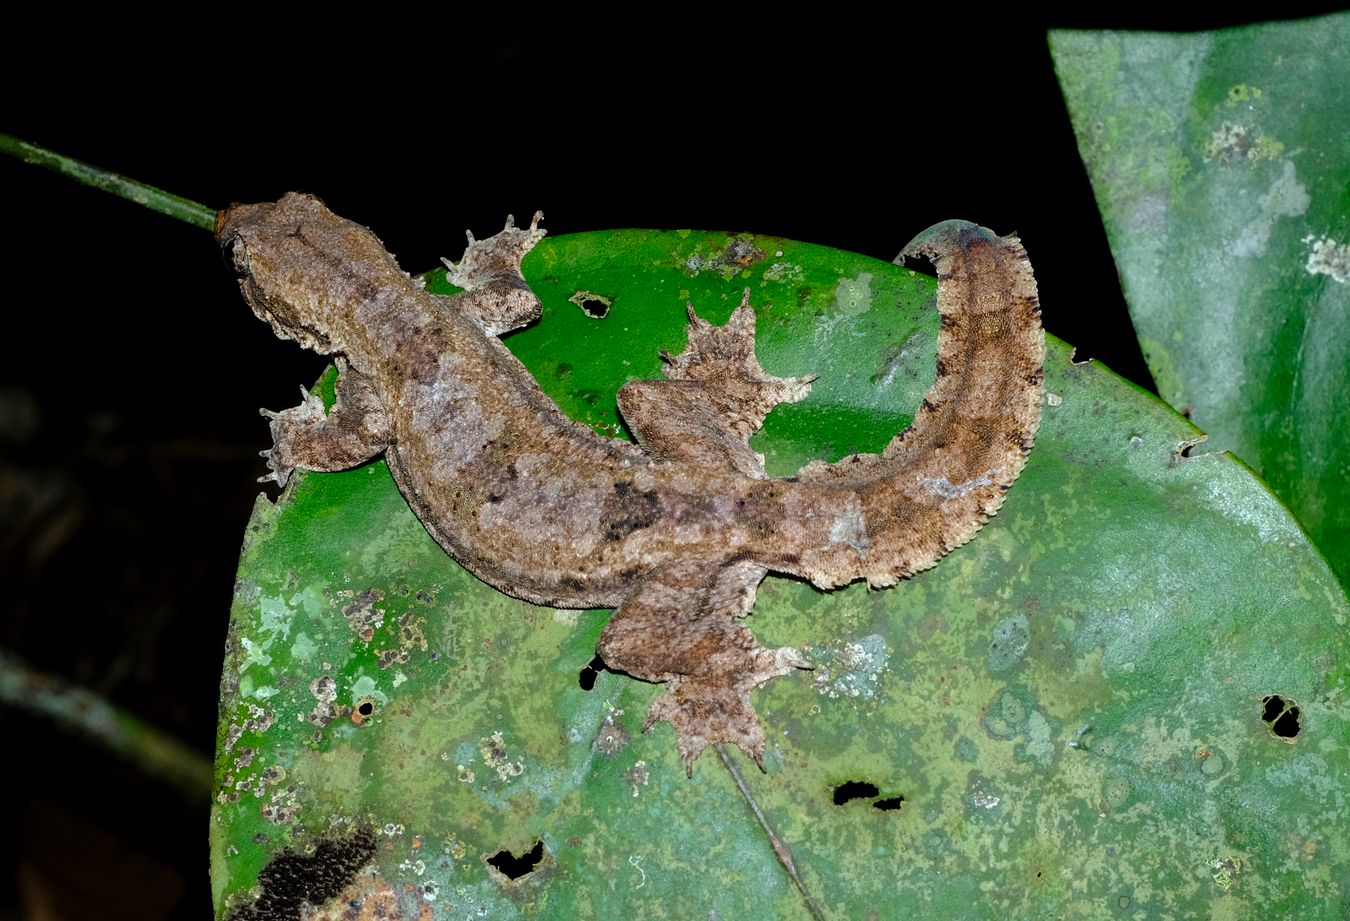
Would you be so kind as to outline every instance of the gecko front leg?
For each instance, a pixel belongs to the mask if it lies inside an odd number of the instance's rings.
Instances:
[[[762,766],[766,739],[748,695],[751,689],[797,668],[811,668],[809,661],[793,648],[769,649],[761,645],[739,620],[750,610],[766,568],[746,560],[696,557],[676,560],[654,570],[620,606],[599,639],[598,651],[608,667],[648,681],[667,682],[667,690],[651,706],[644,729],[659,721],[671,722],[678,735],[678,748],[690,777],[695,759],[708,744],[732,741]]]
[[[269,420],[274,447],[260,453],[266,458],[271,472],[259,481],[274,481],[284,487],[295,467],[325,472],[350,469],[380,454],[391,444],[391,426],[382,401],[370,380],[353,369],[342,357],[336,361],[339,373],[336,389],[337,400],[331,413],[325,416],[322,399],[302,389],[302,401],[298,406],[279,412],[261,411]]]

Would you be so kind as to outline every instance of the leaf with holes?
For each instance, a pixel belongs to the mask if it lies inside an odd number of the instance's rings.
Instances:
[[[1350,444],[1346,424],[1350,409],[1350,109],[1345,100],[1350,67],[1350,13],[1317,19],[1190,34],[1053,32],[1050,43],[1082,156],[1090,175],[1141,345],[1161,395],[1210,432],[1210,449],[1230,450],[1255,467],[1291,506],[1346,584],[1350,584]]]
[[[1121,917],[1342,918],[1350,876],[1346,600],[1331,572],[1283,508],[1245,468],[1224,455],[1181,456],[1198,431],[1162,404],[1056,343],[1049,348],[1045,419],[1028,467],[995,521],[936,567],[890,590],[819,592],[801,583],[770,577],[747,624],[767,646],[796,645],[817,665],[754,692],[770,742],[765,775],[735,752],[705,756],[687,780],[668,725],[640,732],[657,687],[596,669],[593,651],[606,614],[537,608],[490,590],[449,560],[410,513],[381,462],[340,474],[300,474],[276,503],[260,497],[241,559],[222,694],[211,860],[218,917],[294,918],[303,903],[331,902],[327,916],[610,918]],[[772,375],[821,374],[808,400],[776,409],[756,443],[774,474],[789,474],[811,458],[878,450],[910,419],[935,373],[934,281],[886,263],[789,241],[710,234],[627,231],[545,239],[523,267],[545,307],[540,323],[505,340],[565,411],[607,435],[622,435],[613,396],[623,381],[659,375],[658,350],[681,351],[689,299],[713,322],[724,322],[747,285],[759,314],[759,358]]]

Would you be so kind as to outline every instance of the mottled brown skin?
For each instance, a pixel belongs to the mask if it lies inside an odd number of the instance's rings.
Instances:
[[[754,357],[754,316],[747,299],[722,328],[691,316],[689,348],[668,360],[667,381],[632,381],[619,392],[619,405],[639,444],[603,438],[564,416],[496,337],[537,318],[540,306],[519,271],[520,260],[544,232],[513,227],[470,247],[450,278],[465,291],[449,298],[430,294],[402,271],[371,231],[333,215],[312,197],[292,193],[276,203],[235,206],[219,215],[216,235],[235,261],[244,297],[280,336],[339,357],[338,403],[327,417],[316,397],[272,417],[271,479],[284,484],[292,469],[343,470],[382,453],[414,513],[446,551],[487,583],[518,598],[561,608],[617,607],[598,648],[609,667],[668,685],[647,719],[672,722],[687,767],[710,742],[731,741],[760,761],[766,742],[747,693],[754,687],[809,663],[795,650],[762,648],[741,622],[766,571],[787,572],[827,589],[859,579],[884,587],[925,568],[970,538],[997,509],[1025,463],[1040,417],[1043,346],[1034,278],[1019,242],[964,222],[946,222],[917,237],[900,256],[930,255],[940,275],[938,376],[910,428],[896,436],[883,453],[808,465],[795,477],[769,478],[747,441],[775,404],[804,398],[811,379],[767,376]]]

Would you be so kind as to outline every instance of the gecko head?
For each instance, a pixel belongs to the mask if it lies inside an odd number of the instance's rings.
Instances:
[[[293,340],[322,354],[342,350],[334,342],[331,306],[321,294],[333,286],[323,284],[323,275],[332,268],[314,255],[325,238],[333,232],[333,223],[345,224],[313,196],[291,192],[276,203],[235,204],[217,214],[215,230],[217,239],[238,275],[242,295],[259,318],[269,323],[278,338]]]

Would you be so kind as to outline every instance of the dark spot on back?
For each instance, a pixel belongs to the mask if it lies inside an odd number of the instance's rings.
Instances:
[[[660,504],[658,494],[653,491],[633,492],[628,483],[620,482],[615,484],[616,501],[611,504],[607,503],[608,524],[604,539],[609,542],[617,542],[633,532],[653,525],[660,518]]]

